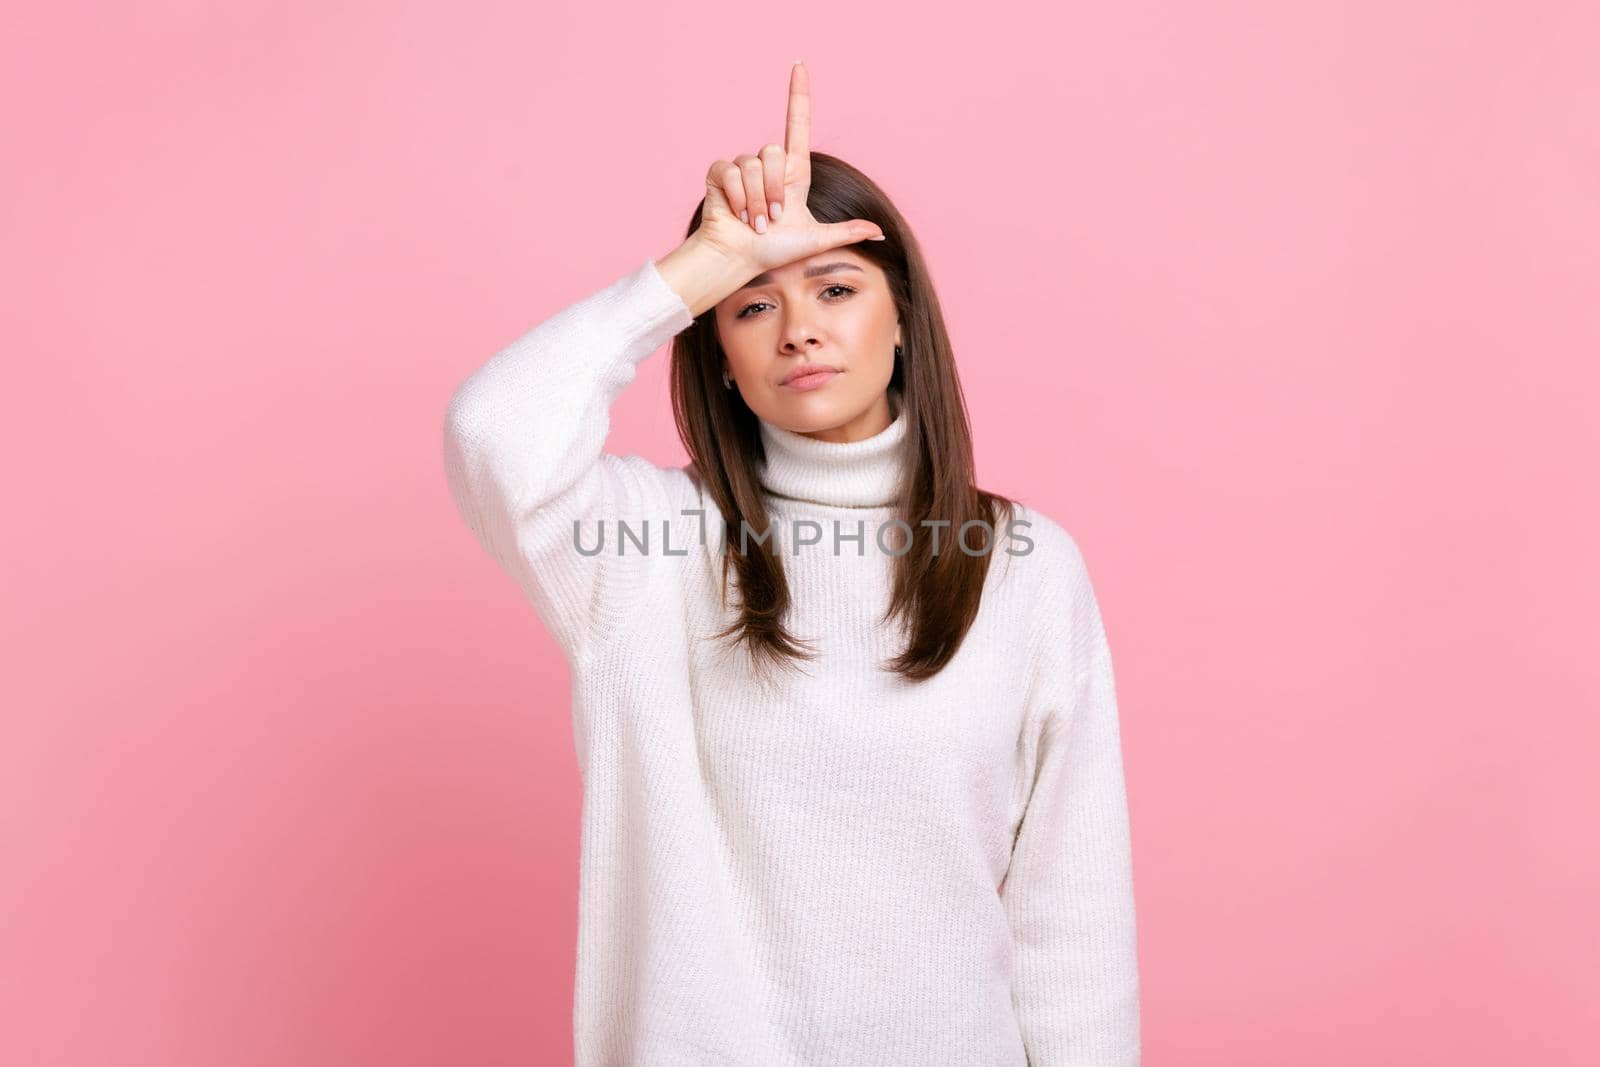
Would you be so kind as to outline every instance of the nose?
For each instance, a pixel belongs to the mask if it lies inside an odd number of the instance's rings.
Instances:
[[[782,346],[785,353],[794,354],[804,351],[819,343],[808,324],[797,322],[789,322],[784,328]]]

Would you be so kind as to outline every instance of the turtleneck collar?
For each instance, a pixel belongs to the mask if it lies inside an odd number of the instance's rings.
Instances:
[[[905,454],[906,418],[899,390],[891,390],[889,395],[894,417],[889,426],[872,437],[860,441],[839,443],[820,441],[759,419],[759,428],[766,459],[758,465],[761,484],[775,496],[824,505],[854,507],[882,507],[897,504],[907,473]]]

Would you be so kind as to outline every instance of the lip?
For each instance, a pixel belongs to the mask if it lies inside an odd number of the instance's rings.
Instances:
[[[800,391],[804,391],[821,387],[836,377],[842,372],[837,368],[821,364],[809,364],[794,371],[780,383],[783,388]]]

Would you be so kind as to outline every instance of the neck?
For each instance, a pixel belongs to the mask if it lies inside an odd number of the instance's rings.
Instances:
[[[765,456],[758,466],[762,486],[774,496],[824,505],[851,507],[883,507],[897,504],[908,475],[905,450],[906,418],[898,390],[890,389],[889,400],[893,416],[890,425],[873,436],[856,441],[826,442],[759,419],[760,434]]]

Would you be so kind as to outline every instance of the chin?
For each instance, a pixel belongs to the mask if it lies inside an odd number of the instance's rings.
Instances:
[[[778,408],[783,414],[783,418],[769,420],[796,432],[807,433],[833,429],[844,425],[859,417],[870,408],[874,398],[834,392],[830,387],[796,394],[782,389],[778,390]]]
[[[785,397],[781,407],[769,421],[797,433],[812,433],[834,429],[848,422],[853,415],[831,403],[824,403],[801,397]]]

